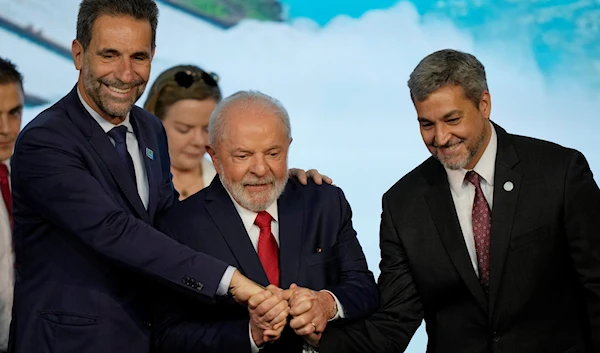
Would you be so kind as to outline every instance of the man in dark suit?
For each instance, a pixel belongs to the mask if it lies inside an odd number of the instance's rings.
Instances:
[[[16,288],[9,351],[29,353],[40,352],[147,352],[150,346],[149,333],[150,312],[146,308],[147,297],[155,291],[158,282],[175,288],[195,299],[190,305],[211,301],[230,292],[240,302],[264,290],[227,263],[180,244],[152,227],[155,216],[172,205],[178,199],[171,180],[167,143],[164,130],[158,118],[133,105],[144,90],[149,77],[151,60],[154,54],[158,9],[153,0],[84,0],[80,7],[77,26],[77,39],[73,41],[72,52],[76,68],[80,71],[78,83],[68,95],[33,120],[19,136],[11,163],[14,203],[16,262]]]
[[[239,269],[249,278],[264,286],[269,285],[289,289],[280,295],[289,300],[292,319],[289,326],[275,343],[265,345],[263,352],[312,352],[309,342],[315,344],[330,320],[345,318],[349,320],[365,316],[377,309],[379,296],[372,273],[368,270],[365,258],[351,223],[351,209],[341,190],[335,186],[310,184],[303,188],[294,180],[287,181],[287,156],[292,137],[288,114],[278,101],[261,93],[241,91],[229,97],[219,104],[211,116],[208,149],[218,174],[209,187],[173,207],[157,221],[157,227],[184,244],[213,256]],[[257,352],[265,343],[264,334],[253,312],[257,295],[250,298],[248,310],[227,299],[214,306],[198,306],[191,308],[188,299],[175,292],[167,293],[158,300],[154,341],[159,352]],[[269,305],[270,314],[275,316],[287,308]],[[257,303],[269,304],[261,298]]]
[[[553,353],[600,352],[600,232],[597,227],[600,216],[600,192],[584,156],[577,151],[536,139],[509,134],[499,126],[489,121],[491,101],[483,65],[472,55],[452,50],[442,50],[424,58],[412,73],[408,84],[417,113],[422,137],[433,156],[400,180],[384,195],[380,242],[382,256],[379,282],[382,304],[378,312],[366,320],[342,327],[330,327],[321,338],[322,352],[402,352],[424,318],[429,339],[427,351],[431,353],[468,352]]]
[[[21,120],[24,103],[23,79],[14,64],[7,60],[0,58],[0,192],[2,196],[0,203],[0,352],[7,352],[9,331],[12,314],[14,279],[14,257],[12,239],[13,220],[12,215],[12,199],[10,185],[10,159],[13,152],[14,144],[21,127]]]

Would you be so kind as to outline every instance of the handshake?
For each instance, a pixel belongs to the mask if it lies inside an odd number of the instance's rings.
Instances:
[[[292,284],[289,289],[282,289],[274,285],[270,285],[266,288],[262,288],[235,271],[230,292],[239,303],[247,303],[250,317],[250,331],[255,344],[259,347],[268,342],[273,342],[279,339],[283,330],[287,324],[288,319],[291,315],[290,326],[298,336],[302,336],[312,347],[317,347],[322,334],[329,320],[335,317],[337,313],[337,307],[333,295],[326,291],[315,291]],[[242,277],[235,278],[238,274]]]

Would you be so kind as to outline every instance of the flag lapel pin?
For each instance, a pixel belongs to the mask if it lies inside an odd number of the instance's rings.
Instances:
[[[146,148],[146,155],[149,159],[153,160],[154,158],[154,154],[153,150],[149,149],[151,148]]]

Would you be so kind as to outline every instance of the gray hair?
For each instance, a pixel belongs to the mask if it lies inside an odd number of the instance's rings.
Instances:
[[[461,87],[467,99],[471,100],[477,108],[484,92],[488,90],[485,69],[482,63],[473,55],[455,50],[445,49],[433,53],[424,58],[416,67],[411,74],[408,83],[412,100],[421,101],[425,100],[434,91],[446,85],[452,85]]]
[[[291,139],[291,127],[289,114],[280,101],[258,91],[249,90],[251,91],[239,91],[221,101],[215,108],[211,114],[210,118],[208,131],[209,139],[209,144],[213,146],[219,142],[224,133],[223,129],[227,118],[228,111],[234,107],[244,110],[255,107],[265,111],[269,111],[275,113],[281,120],[285,128],[288,139]]]
[[[128,16],[138,20],[149,21],[152,29],[152,48],[155,48],[156,32],[158,21],[158,8],[154,0],[83,0],[80,5],[77,19],[76,38],[81,44],[85,51],[92,40],[92,30],[95,20],[102,15],[115,16]]]

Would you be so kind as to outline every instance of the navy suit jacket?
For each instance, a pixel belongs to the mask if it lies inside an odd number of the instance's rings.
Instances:
[[[149,313],[145,305],[145,297],[151,291],[145,287],[151,277],[182,290],[198,299],[212,300],[227,264],[182,245],[152,227],[154,216],[169,207],[178,199],[172,184],[166,136],[160,120],[136,106],[131,110],[130,118],[143,156],[149,184],[149,207],[145,209],[138,195],[136,187],[106,134],[84,108],[74,88],[68,95],[35,118],[19,135],[11,162],[15,228],[16,272],[15,298],[9,351],[26,353],[45,352],[77,353],[149,352]],[[146,157],[146,147],[154,151],[153,158]]]
[[[326,289],[334,293],[343,307],[347,320],[365,316],[375,311],[379,303],[379,295],[373,275],[368,269],[366,261],[351,222],[351,209],[340,188],[329,185],[316,185],[311,181],[305,186],[291,178],[278,201],[279,230],[280,286],[287,289],[293,283],[316,290]],[[232,201],[217,176],[207,188],[174,206],[165,214],[157,219],[157,227],[184,244],[211,255],[236,267],[249,278],[266,287],[269,282],[244,226]],[[240,306],[231,299],[224,300],[213,306],[195,305],[177,293],[166,293],[157,303],[153,340],[159,352],[204,352],[250,352],[249,319],[247,308]],[[260,352],[302,352],[303,339],[295,334],[288,326],[279,341],[268,345]]]

